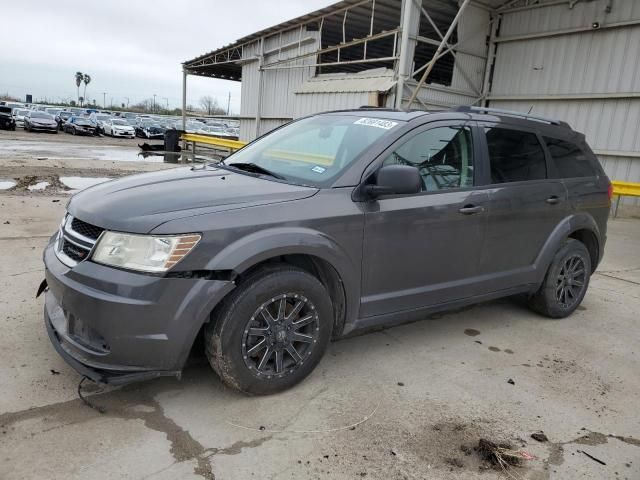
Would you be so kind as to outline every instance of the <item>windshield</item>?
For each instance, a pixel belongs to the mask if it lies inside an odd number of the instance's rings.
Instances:
[[[27,115],[29,112],[29,110],[17,110],[16,115],[23,116]]]
[[[120,125],[125,126],[129,124],[126,121],[122,120],[112,120],[112,124],[115,125]]]
[[[99,120],[107,120],[111,117],[108,115],[98,115],[95,117]]]
[[[52,119],[53,117],[49,114],[42,112],[37,112],[33,111],[30,113],[30,117],[33,118],[48,119]]]
[[[318,186],[326,186],[350,165],[366,148],[398,126],[401,122],[366,117],[346,115],[321,115],[304,119],[287,125],[240,150],[226,159],[223,164],[232,166],[239,163],[252,163],[281,177],[287,181]]]
[[[90,121],[84,118],[75,118],[73,123],[83,126],[90,126],[92,125]]]

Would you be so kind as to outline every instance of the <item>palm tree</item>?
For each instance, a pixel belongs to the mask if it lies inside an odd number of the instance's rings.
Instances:
[[[80,101],[79,88],[84,79],[84,75],[83,73],[78,71],[75,75],[75,81],[77,88],[77,93],[78,101],[80,104]]]
[[[87,85],[91,82],[91,78],[90,75],[86,74],[84,74],[84,79],[83,77],[84,85],[84,93],[83,95],[86,100],[86,89]]]

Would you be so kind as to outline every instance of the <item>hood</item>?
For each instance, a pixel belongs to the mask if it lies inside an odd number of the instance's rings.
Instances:
[[[161,224],[171,220],[192,216],[234,209],[302,199],[314,195],[319,189],[282,183],[213,167],[203,169],[179,168],[131,176],[97,185],[74,195],[68,204],[68,212],[86,222],[103,228],[130,233],[148,233]]]
[[[51,119],[36,118],[32,118],[31,121],[32,123],[37,124],[49,125],[50,124],[55,124],[55,121]]]

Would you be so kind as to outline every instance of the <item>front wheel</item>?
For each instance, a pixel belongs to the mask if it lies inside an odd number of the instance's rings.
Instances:
[[[532,310],[551,318],[563,318],[569,316],[581,303],[586,293],[592,271],[590,255],[585,245],[579,241],[569,237],[555,255],[546,275],[543,283],[538,291],[529,298],[529,305]]]
[[[271,394],[290,388],[310,374],[322,357],[330,340],[333,322],[333,310],[329,295],[320,281],[305,271],[291,266],[279,266],[258,271],[245,280],[215,311],[205,329],[205,342],[207,358],[212,367],[228,386],[249,394]]]

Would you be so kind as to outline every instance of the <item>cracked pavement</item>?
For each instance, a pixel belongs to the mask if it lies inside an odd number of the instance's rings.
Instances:
[[[640,389],[638,338],[640,334],[640,220],[618,219],[609,222],[609,238],[604,262],[595,274],[583,305],[570,319],[547,320],[528,311],[517,298],[500,300],[415,323],[332,343],[324,360],[308,379],[290,391],[267,397],[247,397],[226,389],[201,357],[193,357],[181,380],[165,378],[105,391],[85,382],[82,389],[90,402],[105,409],[104,415],[79,401],[76,390],[80,377],[60,359],[49,343],[42,321],[42,299],[33,299],[42,275],[41,250],[62,217],[66,196],[0,194],[0,245],[3,253],[0,274],[0,479],[203,479],[285,478],[478,479],[640,479],[640,418],[637,405]],[[483,469],[473,449],[479,438],[507,441],[536,457],[509,474]],[[529,436],[542,429],[550,440],[541,444]],[[602,466],[582,451],[606,463]]]

